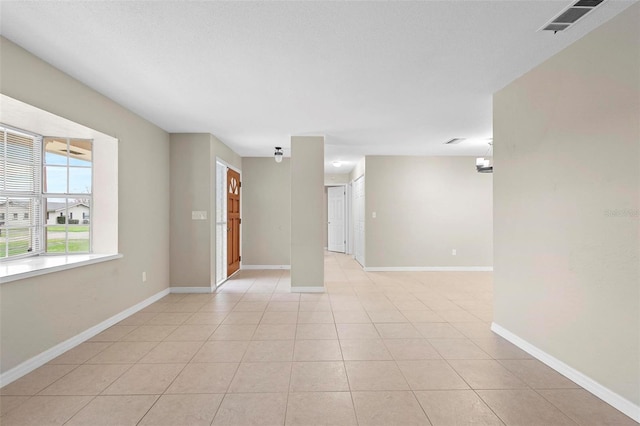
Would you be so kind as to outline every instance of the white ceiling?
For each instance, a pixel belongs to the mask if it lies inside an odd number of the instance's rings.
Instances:
[[[471,0],[463,1],[379,2],[228,2],[194,1],[1,2],[1,34],[67,73],[170,132],[211,132],[242,156],[271,156],[274,146],[283,146],[287,156],[290,135],[325,134],[327,172],[347,172],[362,155],[485,155],[488,145],[482,139],[492,137],[492,97],[493,93],[631,5],[634,1],[608,0],[580,20],[573,28],[561,33],[539,32],[540,27],[576,0],[491,1]],[[477,140],[447,147],[441,143],[458,136]],[[339,169],[331,167],[332,160],[342,160],[346,165]]]

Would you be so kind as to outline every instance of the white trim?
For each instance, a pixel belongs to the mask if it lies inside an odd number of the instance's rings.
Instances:
[[[292,266],[288,265],[243,265],[245,264],[241,265],[241,269],[246,270],[290,270]]]
[[[91,338],[110,327],[155,302],[170,293],[170,288],[168,288],[154,295],[84,331],[44,351],[0,375],[0,388],[7,385],[29,373],[69,350]]]
[[[636,421],[640,423],[640,406],[635,404],[592,379],[581,372],[575,369],[549,354],[545,352],[494,322],[491,324],[491,330],[553,369],[576,383],[594,395]]]
[[[239,173],[239,174],[243,174],[242,173],[241,169],[237,168],[236,166],[232,165],[222,158],[220,156],[216,155],[216,162],[219,162],[225,166]]]
[[[122,258],[123,254],[69,254],[67,255],[43,255],[7,261],[0,263],[0,283],[5,283],[60,271],[89,265],[113,260]]]
[[[365,272],[422,272],[424,271],[431,272],[489,272],[493,271],[493,267],[489,266],[471,266],[433,267],[405,266],[407,267],[365,267],[363,268]]]
[[[325,291],[325,287],[323,286],[292,286],[291,288],[291,292],[294,293],[324,293]]]
[[[187,293],[191,294],[196,293],[196,294],[203,293],[212,293],[216,290],[215,289],[210,287],[206,287],[202,286],[204,287],[170,287],[170,293],[176,293],[180,294]]]

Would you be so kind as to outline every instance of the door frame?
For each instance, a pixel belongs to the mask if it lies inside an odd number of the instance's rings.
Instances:
[[[230,276],[226,276],[227,249],[226,232],[224,234],[224,242],[222,245],[223,249],[220,254],[217,249],[217,225],[219,224],[216,220],[214,207],[219,195],[217,192],[220,187],[216,179],[217,175],[214,170],[213,177],[215,192],[215,196],[212,203],[212,221],[215,221],[211,231],[211,249],[214,254],[212,261],[217,273],[217,263],[220,257],[222,257],[222,264],[225,265],[225,273],[221,280],[217,282],[213,288],[217,288],[242,269],[242,260],[240,261],[240,265],[238,271]],[[227,183],[227,174],[225,170],[224,177],[224,185],[221,185],[225,192],[222,198],[224,205],[222,209],[224,217],[223,223],[228,223],[227,212],[227,197],[226,193]],[[220,157],[216,156],[216,162],[239,173],[240,177],[240,181],[242,181],[242,170],[230,164]],[[239,232],[239,248],[241,259],[242,259],[242,250],[243,246],[242,241],[242,221],[240,221]],[[240,189],[240,218],[242,218],[243,203],[242,200],[242,189]],[[217,281],[217,276],[212,280]]]
[[[344,191],[344,217],[343,221],[344,225],[345,249],[344,254],[349,254],[349,243],[350,239],[349,224],[350,208],[349,204],[350,192],[350,184],[325,184],[325,188],[327,189],[327,212],[327,222],[325,225],[327,228],[327,251],[328,249],[328,240],[329,236],[328,227],[328,204],[329,206],[328,188],[333,187],[342,187]]]
[[[345,222],[346,232],[345,236],[347,241],[346,243],[345,254],[352,255],[353,253],[353,220],[352,213],[353,209],[352,202],[352,182],[345,184],[346,196],[346,215]]]
[[[355,235],[355,223],[360,218],[355,217],[356,213],[361,213],[363,220],[364,226],[366,226],[366,198],[362,206],[362,212],[357,212],[355,206],[355,192],[353,188],[357,181],[361,179],[366,188],[365,174],[364,174],[351,181],[350,183],[352,190],[350,200],[351,198],[352,208],[350,213],[351,237],[351,253],[352,257],[364,268],[366,260],[366,254],[365,250],[366,244],[366,229],[363,229],[362,263],[357,259]],[[366,193],[362,195],[364,199]]]
[[[345,238],[347,242],[345,248],[345,254],[352,254],[352,227],[351,219],[352,213],[352,205],[351,196],[352,190],[351,183],[325,183],[324,187],[344,187],[346,192],[345,199]],[[326,222],[323,226],[327,227],[327,233],[328,231],[328,225]],[[327,195],[327,209],[328,209],[328,193]],[[326,209],[325,213],[329,213]]]

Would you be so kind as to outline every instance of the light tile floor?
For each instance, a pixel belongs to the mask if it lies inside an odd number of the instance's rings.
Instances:
[[[490,331],[492,315],[492,273],[475,272],[367,273],[347,255],[325,254],[326,294],[291,294],[288,271],[242,271],[213,294],[171,294],[15,382],[0,390],[1,425],[265,425],[537,425],[632,425],[636,423]]]

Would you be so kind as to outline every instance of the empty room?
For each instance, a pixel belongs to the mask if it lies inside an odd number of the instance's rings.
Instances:
[[[637,0],[295,1],[4,1],[0,2],[0,425],[13,425],[390,425],[616,425],[640,425],[640,4]]]

